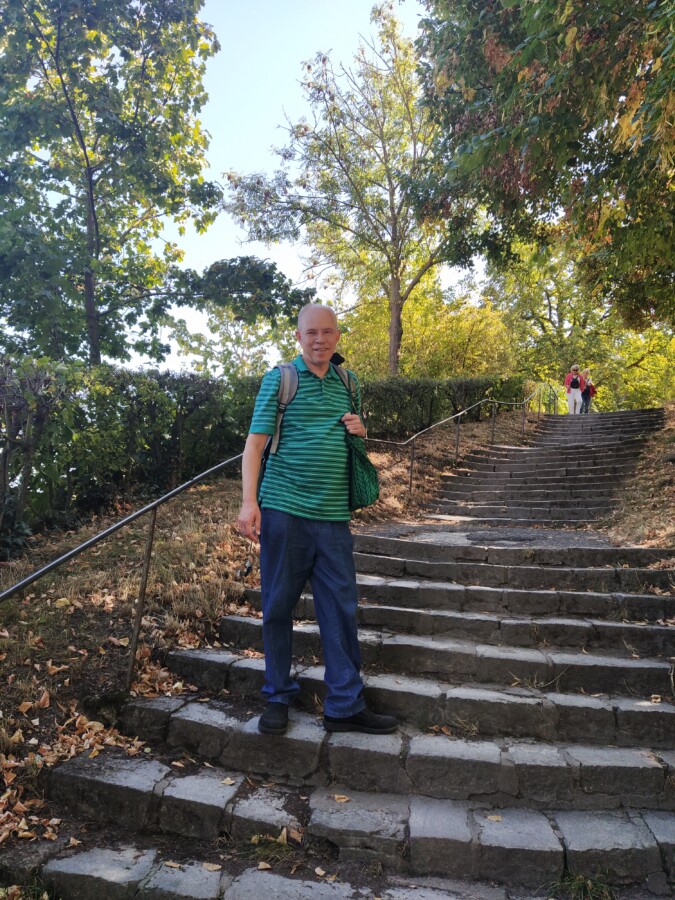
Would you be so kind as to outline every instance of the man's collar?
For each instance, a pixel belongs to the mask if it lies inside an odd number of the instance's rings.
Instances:
[[[313,374],[305,362],[301,354],[292,361],[300,373],[306,372]],[[339,376],[335,370],[334,364],[330,363],[325,377],[339,378]]]

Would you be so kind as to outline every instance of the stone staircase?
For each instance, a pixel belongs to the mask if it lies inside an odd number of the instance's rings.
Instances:
[[[606,492],[634,464],[641,434],[658,425],[658,415],[651,413],[544,419],[532,449],[494,448],[472,457],[487,468],[471,470],[472,491],[505,496],[494,486],[512,482],[508,503],[518,502],[536,459],[555,468],[556,496],[547,508],[549,518],[498,517],[501,527],[433,520],[415,525],[395,525],[354,536],[360,601],[360,634],[368,705],[400,717],[400,732],[383,736],[325,733],[320,723],[323,669],[311,593],[301,597],[295,630],[296,672],[302,690],[286,736],[263,736],[257,732],[258,693],[263,681],[261,622],[255,615],[223,617],[220,648],[171,651],[167,663],[177,678],[200,687],[195,696],[133,700],[124,709],[124,731],[148,741],[156,753],[133,758],[111,753],[76,758],[53,770],[49,795],[88,821],[134,833],[134,847],[57,856],[43,868],[43,878],[64,900],[106,897],[103,872],[113,871],[125,891],[109,896],[249,898],[265,891],[278,898],[382,897],[388,900],[463,898],[549,897],[548,887],[566,872],[605,876],[629,896],[670,895],[675,884],[675,713],[673,673],[675,650],[675,570],[667,564],[675,549],[614,548],[598,533],[551,529],[563,501],[598,502],[587,498],[573,459],[560,463],[560,445],[579,441],[604,470]],[[284,878],[271,872],[208,873],[209,880],[197,861],[185,863],[179,872],[162,868],[154,842],[169,834],[186,840],[195,856],[219,840],[246,841],[258,834],[281,834],[356,873],[376,870],[402,880],[370,890],[357,884]],[[470,888],[430,886],[418,887],[429,876],[472,883]],[[259,607],[259,592],[248,590],[248,603]]]
[[[644,436],[663,426],[663,409],[579,416],[546,416],[538,426],[528,447],[508,447],[494,446],[474,451],[466,456],[458,473],[444,477],[437,508],[441,514],[479,518],[483,523],[506,524],[539,522],[556,526],[584,524],[602,519],[614,508],[623,480],[634,471]]]

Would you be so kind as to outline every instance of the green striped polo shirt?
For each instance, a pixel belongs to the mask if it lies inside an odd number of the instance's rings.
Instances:
[[[260,505],[304,518],[327,521],[346,521],[350,520],[346,432],[340,417],[351,410],[350,396],[340,377],[331,366],[324,377],[320,378],[309,370],[299,355],[293,362],[298,371],[298,391],[285,412],[277,452],[269,456],[261,491]],[[274,434],[276,420],[280,371],[274,368],[264,376],[256,401],[250,429],[251,433]],[[360,408],[360,394],[357,381],[357,408]]]

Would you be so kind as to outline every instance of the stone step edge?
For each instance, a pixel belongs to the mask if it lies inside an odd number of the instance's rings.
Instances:
[[[495,611],[521,616],[520,606],[524,604],[529,614],[593,617],[613,621],[625,620],[652,621],[666,620],[675,617],[675,596],[649,593],[642,594],[625,591],[578,591],[562,589],[528,588],[516,588],[508,586],[484,586],[423,579],[419,580],[357,573],[357,584],[360,602],[370,600],[367,591],[383,593],[385,601],[392,605],[408,604],[417,591],[423,609],[431,610],[456,609],[469,613],[487,613]]]
[[[669,661],[646,658],[619,657],[608,652],[603,654],[533,648],[514,648],[504,645],[493,645],[469,639],[387,633],[382,630],[359,628],[358,639],[363,663],[366,667],[460,680],[474,684],[542,686],[555,691],[567,693],[582,689],[591,692],[608,692],[614,685],[617,692],[637,692],[646,700],[652,695],[668,695],[673,667]],[[220,638],[223,645],[263,651],[262,619],[228,614],[220,620]],[[293,628],[294,652],[297,657],[313,656],[321,661],[322,655],[318,624],[309,622],[295,622]]]
[[[100,845],[75,852],[63,850],[60,845],[52,846],[49,860],[41,869],[38,863],[24,883],[24,867],[20,864],[13,870],[10,862],[6,867],[11,884],[30,883],[37,877],[63,900],[80,900],[84,897],[159,897],[163,900],[247,900],[268,895],[278,900],[321,900],[329,889],[331,900],[351,900],[358,895],[368,900],[359,884],[335,877],[337,868],[333,860],[323,861],[326,873],[321,877],[307,868],[300,879],[272,871],[249,867],[233,874],[205,870],[203,859],[192,859],[170,866],[159,849],[126,842],[112,847],[103,834]],[[498,900],[489,884],[437,878],[414,878],[388,873],[377,879],[382,884],[377,893],[381,900],[408,900],[423,889],[424,900],[475,900],[477,890]]]
[[[507,526],[522,527],[526,525],[534,524],[553,529],[573,529],[585,530],[588,524],[602,521],[602,519],[587,520],[577,523],[564,519],[555,519],[539,520],[509,517],[499,518],[495,517],[456,515],[439,513],[432,503],[428,505],[429,512],[427,518],[441,522],[445,522],[449,524],[469,524],[473,526],[477,524],[490,527],[503,527]]]
[[[291,708],[287,735],[272,738],[257,731],[258,716],[243,721],[223,702],[212,703],[163,697],[129,702],[123,712],[124,731],[152,744],[179,748],[224,766],[239,768],[244,759],[246,771],[262,777],[283,775],[296,783],[325,784],[340,782],[350,789],[418,794],[439,799],[471,800],[496,806],[514,805],[540,809],[554,805],[561,809],[631,807],[675,810],[675,752],[644,749],[609,748],[574,744],[554,745],[533,741],[451,739],[442,731],[424,733],[407,728],[392,735],[331,734],[324,731],[315,715]]]
[[[623,648],[633,650],[636,643],[643,648],[646,642],[665,644],[675,637],[673,627],[657,624],[639,624],[627,621],[616,621],[586,616],[575,618],[571,616],[522,616],[484,612],[480,613],[462,610],[423,608],[359,599],[357,618],[359,627],[380,627],[380,621],[390,622],[398,618],[421,618],[426,630],[403,628],[400,633],[422,635],[440,635],[459,634],[460,640],[474,626],[482,625],[489,629],[490,638],[481,638],[480,643],[500,645],[507,642],[509,646],[537,647],[545,640],[545,646],[552,646],[546,635],[551,628],[569,642],[561,646],[587,647],[615,641]],[[295,621],[310,620],[316,622],[313,594],[309,591],[302,594],[293,614]],[[262,610],[260,589],[245,589],[244,601],[258,611]],[[521,636],[522,629],[528,629],[528,643]],[[377,623],[370,621],[373,613],[379,614]],[[448,627],[447,631],[442,628],[445,623]],[[569,639],[564,635],[569,630]]]
[[[569,549],[540,547],[536,548],[502,547],[488,544],[450,545],[371,533],[355,532],[354,537],[354,548],[360,552],[369,552],[374,549],[379,554],[383,549],[416,551],[416,558],[443,561],[455,559],[467,562],[482,562],[490,564],[500,564],[507,560],[512,567],[521,559],[528,564],[549,565],[560,565],[569,558]],[[599,561],[613,559],[617,563],[624,560],[645,558],[655,562],[675,556],[675,548],[615,547],[587,547],[581,546],[573,549],[576,554],[597,557]],[[594,568],[605,568],[606,562]],[[632,565],[633,569],[645,567]],[[616,569],[624,566],[615,564]]]
[[[658,704],[626,697],[613,698],[606,695],[570,694],[540,691],[534,688],[491,688],[484,685],[454,685],[446,681],[408,676],[364,674],[365,700],[375,711],[397,715],[399,721],[425,728],[445,725],[475,736],[499,735],[559,742],[584,742],[623,746],[672,747],[672,736],[675,731],[675,706],[665,701]],[[182,679],[210,691],[225,691],[237,695],[257,695],[264,682],[264,660],[260,657],[252,658],[221,649],[170,651],[167,660],[167,668]],[[300,701],[306,706],[322,700],[325,693],[323,667],[297,665],[293,673],[300,686]]]
[[[511,565],[473,561],[462,562],[454,560],[410,558],[379,553],[366,553],[356,550],[353,557],[358,571],[374,574],[388,574],[399,577],[410,575],[420,578],[441,578],[449,580],[452,575],[463,578],[478,579],[480,575],[490,573],[492,580],[499,578],[501,584],[488,586],[518,587],[518,581],[539,576],[552,584],[556,582],[575,580],[590,587],[595,583],[608,579],[614,580],[612,593],[628,589],[631,581],[663,589],[672,585],[673,571],[668,569],[654,569],[625,566],[586,567],[527,565],[523,564]]]
[[[465,875],[535,886],[554,879],[564,870],[566,854],[570,868],[575,854],[582,865],[586,854],[596,856],[600,852],[612,859],[611,878],[619,883],[638,883],[660,876],[663,885],[672,834],[672,815],[654,811],[543,811],[504,807],[497,812],[465,802],[387,793],[343,792],[339,783],[305,792],[309,808],[304,840],[327,839],[339,848],[340,860],[363,861],[376,859],[386,868],[420,874]],[[236,837],[259,832],[261,822],[272,832],[280,823],[290,831],[298,820],[284,810],[284,791],[264,787],[243,798],[236,797],[245,776],[222,778],[223,770],[213,769],[178,778],[149,761],[134,761],[133,772],[137,782],[133,795],[128,783],[98,782],[88,775],[85,763],[80,789],[87,792],[87,801],[77,805],[84,812],[138,829],[138,822],[150,830],[153,826],[170,831],[174,828],[204,839],[208,823]],[[77,760],[70,762],[70,774],[61,778],[73,781]],[[608,819],[612,820],[614,839],[608,847]],[[46,876],[58,866],[47,864]],[[192,794],[199,792],[199,803]]]

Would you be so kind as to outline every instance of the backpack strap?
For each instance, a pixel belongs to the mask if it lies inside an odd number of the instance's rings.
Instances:
[[[356,409],[357,403],[356,384],[350,373],[340,365],[331,364],[343,383],[349,394],[351,399],[352,411],[358,413],[358,410]]]
[[[296,395],[298,387],[298,371],[293,363],[280,363],[277,367],[280,372],[280,381],[278,393],[277,415],[274,434],[270,438],[267,455],[276,453],[279,442],[282,423],[285,411]],[[347,370],[338,365],[331,364],[343,383],[351,398],[352,410],[356,413],[357,398],[355,381]]]
[[[298,373],[296,367],[291,363],[282,363],[277,366],[280,372],[280,382],[278,392],[278,397],[277,414],[275,426],[275,430],[270,442],[269,452],[273,454],[276,453],[279,442],[282,422],[286,409],[297,393],[298,385]]]

